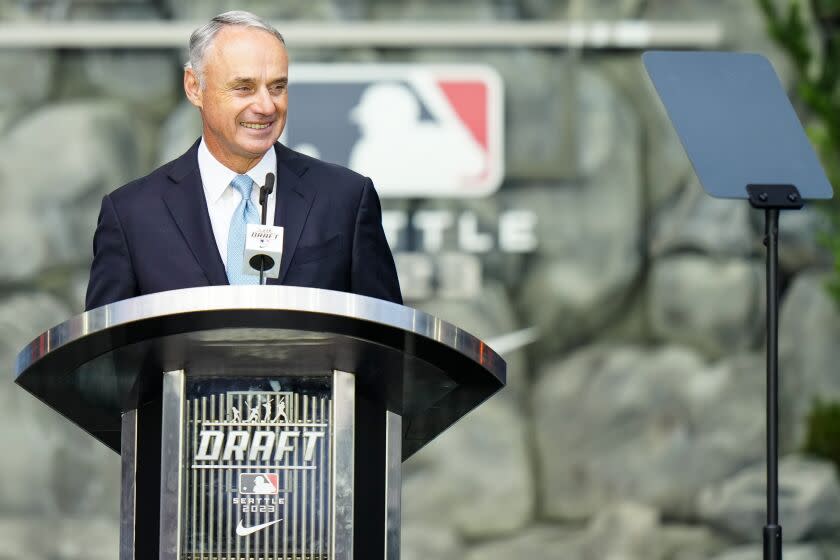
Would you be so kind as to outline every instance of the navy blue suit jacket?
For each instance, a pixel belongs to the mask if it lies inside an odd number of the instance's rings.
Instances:
[[[196,142],[183,156],[104,196],[93,243],[94,256],[86,298],[86,309],[145,294],[190,287],[229,284],[213,233],[198,165]],[[394,262],[383,232],[379,199],[370,180],[345,168],[306,156],[277,143],[275,149],[277,156],[276,206],[274,224],[285,228],[279,280],[269,279],[267,283],[320,288],[349,292],[402,303]]]

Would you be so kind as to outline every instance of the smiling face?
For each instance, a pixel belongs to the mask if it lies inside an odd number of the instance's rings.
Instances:
[[[204,140],[210,152],[225,166],[239,173],[243,173],[252,168],[274,144],[281,134],[285,125],[288,100],[288,56],[284,45],[275,37],[266,31],[242,26],[228,26],[219,31],[205,53],[202,65],[204,83],[202,87],[195,72],[187,68],[184,77],[184,88],[189,101],[199,109],[202,115]]]

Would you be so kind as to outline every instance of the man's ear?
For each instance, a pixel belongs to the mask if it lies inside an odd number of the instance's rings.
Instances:
[[[202,109],[202,91],[198,77],[194,70],[188,67],[184,72],[184,78],[183,80],[185,93],[188,100],[195,106]]]

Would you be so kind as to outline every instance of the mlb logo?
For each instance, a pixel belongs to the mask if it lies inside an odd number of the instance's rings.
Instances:
[[[239,473],[239,493],[249,495],[269,495],[278,494],[279,490],[278,484],[279,480],[277,474],[261,473]]]
[[[350,168],[372,179],[382,197],[480,197],[496,192],[503,179],[502,81],[492,67],[472,65],[382,65],[370,64],[314,65],[300,64],[290,68],[289,116],[281,141],[292,149]]]

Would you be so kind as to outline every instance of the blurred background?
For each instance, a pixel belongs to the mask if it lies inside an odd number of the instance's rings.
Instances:
[[[639,55],[647,48],[721,49],[760,52],[772,60],[836,185],[840,166],[840,103],[838,99],[840,1],[798,0],[0,0],[0,360],[6,373],[0,397],[0,559],[114,559],[118,553],[119,458],[11,383],[15,354],[38,333],[82,311],[93,235],[102,195],[183,152],[201,134],[198,113],[183,101],[180,72],[189,32],[223,10],[247,9],[269,19],[286,35],[292,64],[288,145],[325,153],[306,139],[295,116],[318,111],[304,95],[295,96],[295,67],[313,63],[479,64],[500,76],[503,98],[481,157],[502,174],[485,196],[402,196],[382,186],[385,218],[408,303],[492,341],[508,362],[509,387],[403,465],[403,558],[410,559],[752,560],[760,558],[759,538],[764,521],[764,295],[763,216],[744,201],[718,201],[705,196],[645,74]],[[781,329],[782,422],[781,515],[788,559],[840,559],[840,320],[836,257],[840,252],[840,211],[828,205],[781,215],[782,298]],[[397,29],[403,37],[383,39],[373,31]],[[329,81],[330,67],[319,67],[319,79]],[[321,107],[344,103],[334,94]],[[71,23],[96,22],[81,31]]]

